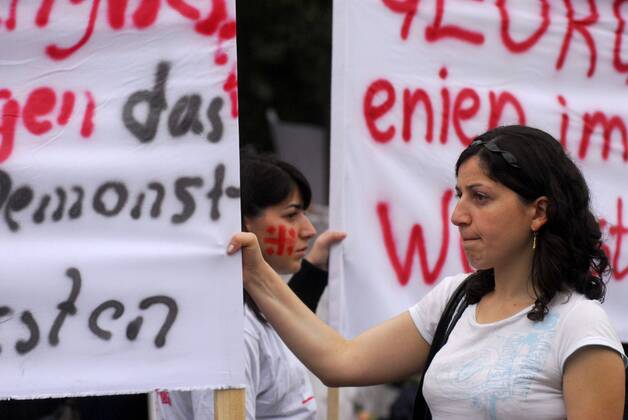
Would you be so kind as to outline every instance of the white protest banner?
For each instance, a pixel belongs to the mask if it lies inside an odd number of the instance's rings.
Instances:
[[[0,2],[0,110],[0,377],[0,399],[151,391],[156,388],[238,387],[244,383],[242,336],[242,292],[240,259],[225,256],[229,237],[240,228],[235,23],[234,1],[79,1]]]
[[[412,306],[442,277],[470,270],[460,246],[459,234],[449,220],[454,204],[454,163],[473,137],[497,125],[525,124],[545,129],[559,140],[584,172],[592,192],[595,213],[600,217],[607,253],[614,268],[604,306],[624,341],[628,341],[628,254],[622,244],[628,232],[626,225],[628,144],[628,109],[625,102],[628,85],[628,39],[625,22],[628,17],[628,1],[597,1],[481,2],[468,0],[420,2],[416,0],[337,0],[334,5],[332,113],[332,165],[331,226],[349,233],[331,268],[340,280],[332,285],[337,300],[332,306],[343,308],[334,319],[351,336]]]

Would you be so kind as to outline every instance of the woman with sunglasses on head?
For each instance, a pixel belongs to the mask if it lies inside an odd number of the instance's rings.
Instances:
[[[305,213],[311,202],[311,190],[308,182],[301,172],[288,163],[266,156],[246,155],[241,156],[240,166],[241,184],[241,204],[244,229],[253,235],[262,246],[260,255],[274,272],[281,274],[294,274],[287,284],[309,310],[314,311],[327,283],[327,267],[330,247],[345,238],[344,232],[325,231],[315,240],[309,253],[308,241],[315,236],[316,230]],[[246,414],[247,420],[259,418],[311,420],[316,417],[316,404],[307,371],[284,344],[245,290],[244,295],[245,304],[244,335],[245,340]],[[163,420],[214,420],[214,390],[160,393],[158,399],[158,410]]]
[[[620,341],[600,304],[606,292],[603,277],[609,272],[608,258],[603,252],[599,224],[590,210],[589,190],[581,173],[554,138],[543,131],[523,126],[499,127],[480,136],[461,154],[455,166],[458,201],[451,218],[461,235],[466,256],[477,272],[445,278],[410,310],[348,341],[318,320],[275,275],[262,258],[255,236],[243,233],[233,236],[228,252],[242,250],[246,289],[291,350],[328,386],[367,385],[395,381],[423,371],[423,383],[416,400],[414,418],[455,419],[622,419],[626,360]]]

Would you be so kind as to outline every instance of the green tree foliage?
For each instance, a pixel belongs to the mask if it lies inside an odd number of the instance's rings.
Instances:
[[[329,130],[329,120],[331,71],[331,32],[332,0],[236,0],[238,30],[238,66],[241,144],[253,143],[260,150],[272,150],[266,115],[267,109],[274,108],[282,120],[320,125]]]

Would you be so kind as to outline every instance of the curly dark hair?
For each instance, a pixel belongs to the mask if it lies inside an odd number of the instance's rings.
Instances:
[[[548,197],[547,221],[537,233],[537,243],[531,269],[531,279],[536,298],[534,306],[527,315],[530,320],[542,321],[549,310],[548,305],[558,291],[575,291],[584,295],[588,298],[603,301],[606,290],[604,278],[610,271],[608,256],[603,251],[599,223],[590,210],[590,193],[582,173],[564,151],[559,142],[548,133],[532,127],[513,125],[495,128],[477,137],[471,145],[461,153],[455,167],[456,177],[461,165],[472,156],[478,156],[487,176],[514,191],[524,203],[530,203],[542,196]],[[466,292],[468,303],[474,304],[495,287],[493,269],[479,270],[470,276]],[[510,164],[503,152],[490,151],[481,144],[488,142],[496,144],[501,151],[509,152],[515,157],[517,165]]]

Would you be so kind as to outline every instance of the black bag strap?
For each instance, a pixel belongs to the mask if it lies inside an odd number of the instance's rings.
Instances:
[[[466,284],[468,276],[456,289],[450,298],[444,310],[438,323],[422,373],[413,409],[413,420],[431,420],[431,414],[422,393],[423,384],[425,375],[435,355],[446,343],[451,332],[460,318],[462,314],[468,305],[465,295]]]

